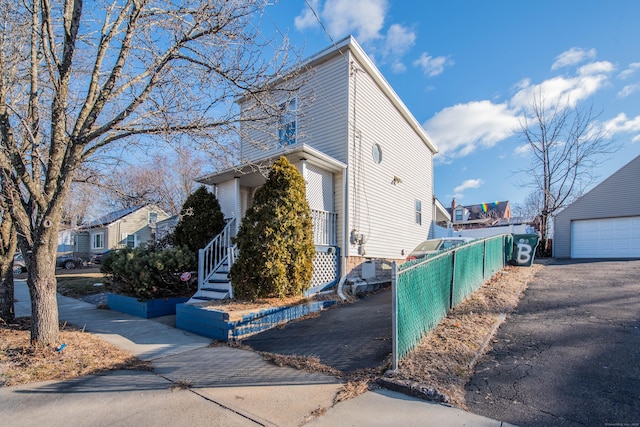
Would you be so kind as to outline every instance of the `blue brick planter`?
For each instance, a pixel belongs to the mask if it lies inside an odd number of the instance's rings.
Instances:
[[[225,341],[241,339],[261,331],[267,330],[287,322],[312,313],[320,311],[334,305],[337,301],[316,301],[297,305],[264,309],[244,315],[241,320],[229,321],[229,313],[210,309],[190,304],[180,304],[176,306],[176,327],[191,332],[218,340]]]
[[[151,318],[176,314],[176,305],[186,302],[188,298],[182,297],[178,298],[156,299],[145,301],[140,301],[136,298],[117,294],[108,294],[107,299],[108,306],[112,310],[121,312],[144,318]]]

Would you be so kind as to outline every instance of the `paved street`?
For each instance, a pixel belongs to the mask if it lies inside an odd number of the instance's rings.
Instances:
[[[495,338],[494,349],[477,365],[475,375],[467,387],[467,405],[471,412],[523,426],[640,426],[640,260],[626,261],[595,261],[589,262],[553,260],[530,284],[515,313],[508,317]]]

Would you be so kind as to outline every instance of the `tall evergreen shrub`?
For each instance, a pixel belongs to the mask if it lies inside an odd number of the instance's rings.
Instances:
[[[281,157],[273,165],[267,181],[256,193],[253,206],[249,208],[242,222],[236,241],[239,252],[239,257],[229,272],[237,299],[250,299],[277,297],[281,298],[300,295],[309,287],[312,273],[315,250],[310,210],[306,197],[306,189],[304,180],[300,172],[285,157]]]
[[[180,213],[180,219],[174,231],[173,236],[175,246],[185,246],[197,256],[199,249],[203,248],[217,235],[222,231],[225,225],[224,217],[217,199],[214,194],[210,193],[204,186],[201,186],[188,197],[182,207]]]

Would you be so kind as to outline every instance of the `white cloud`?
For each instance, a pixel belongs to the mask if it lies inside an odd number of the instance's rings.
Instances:
[[[602,128],[607,136],[612,136],[618,133],[631,133],[640,132],[640,115],[633,118],[628,118],[625,113],[621,113],[612,119],[603,123]]]
[[[610,61],[594,61],[578,68],[574,76],[556,76],[536,84],[527,78],[520,81],[514,85],[515,94],[508,100],[501,103],[488,100],[474,101],[445,108],[437,113],[423,125],[439,147],[441,156],[436,157],[439,161],[446,162],[452,158],[466,156],[480,148],[489,148],[510,137],[520,130],[519,117],[526,111],[530,109],[536,97],[542,94],[545,105],[566,104],[571,107],[588,98],[607,85],[615,68]],[[595,51],[571,50],[558,57],[556,62],[562,60],[566,65],[595,56]],[[621,120],[609,124],[608,132],[617,131],[625,126],[633,128],[633,121]],[[516,156],[526,154],[527,148],[523,146],[515,149]],[[633,89],[628,87],[626,93]]]
[[[619,78],[623,80],[633,75],[636,71],[640,69],[640,62],[636,63],[633,63],[629,64],[629,66],[618,75],[618,79]]]
[[[339,38],[353,33],[361,43],[381,38],[380,32],[383,27],[386,12],[388,8],[388,0],[326,0],[323,5],[321,0],[311,0],[310,4],[316,12],[333,38]],[[294,24],[297,30],[303,30],[320,26],[316,17],[307,5],[294,20]]]
[[[413,65],[422,68],[424,74],[428,77],[432,77],[436,76],[440,74],[444,71],[445,66],[449,66],[453,65],[453,61],[445,57],[435,57],[429,56],[427,52],[423,52],[419,58],[414,61]]]
[[[613,64],[607,61],[597,61],[599,62],[594,62],[581,66],[578,70],[578,74],[582,76],[590,76],[595,75],[606,74],[612,72],[615,68]]]
[[[307,6],[294,19],[294,26],[301,31],[320,26],[318,19],[322,21],[329,34],[335,39],[340,38],[349,34],[354,34],[357,40],[366,47],[372,59],[377,55],[383,63],[391,64],[391,68],[394,73],[401,73],[406,71],[407,67],[402,61],[402,57],[414,47],[417,36],[410,28],[396,23],[390,25],[383,35],[383,30],[388,8],[388,0],[315,0],[311,0],[311,8]],[[313,9],[319,16],[314,16]]]
[[[640,91],[640,83],[638,84],[628,85],[618,92],[617,97],[622,98],[629,96],[635,92]]]
[[[407,68],[404,63],[400,62],[394,62],[391,67],[392,71],[393,72],[397,74],[406,72]]]
[[[388,29],[384,45],[383,55],[392,61],[392,71],[395,73],[401,73],[406,71],[406,66],[400,60],[415,44],[416,34],[400,24],[392,24]]]
[[[294,24],[295,28],[301,31],[310,28],[319,27],[320,25],[313,12],[311,8],[309,8],[305,3],[305,8],[302,10],[300,15],[294,18]],[[317,13],[319,4],[319,0],[311,0],[310,4]]]
[[[516,147],[514,151],[517,156],[528,156],[531,152],[531,145],[527,143]]]
[[[329,31],[333,36],[338,37],[354,32],[360,42],[365,42],[381,38],[380,31],[383,26],[388,5],[387,0],[327,0],[324,5],[321,15]]]
[[[558,103],[574,106],[579,102],[588,98],[603,87],[609,80],[609,74],[614,70],[614,66],[609,62],[604,61],[600,62],[596,62],[580,67],[575,77],[564,77],[560,76],[548,79],[537,85],[532,85],[529,79],[525,79],[518,83],[519,91],[511,98],[510,105],[515,109],[526,109],[531,105],[536,95],[543,93],[545,102],[549,105]]]
[[[516,111],[510,109],[506,103],[498,104],[486,100],[460,104],[446,108],[437,113],[423,125],[439,148],[442,157],[459,157],[468,155],[479,147],[491,147],[512,135],[519,125]]]
[[[556,57],[554,62],[551,67],[551,70],[555,70],[563,67],[577,64],[587,60],[595,58],[596,54],[596,49],[590,49],[588,50],[580,48],[574,47],[560,54]]]
[[[389,54],[396,57],[402,56],[415,45],[416,35],[413,31],[411,31],[406,27],[399,24],[392,24],[389,28],[387,32],[385,44],[385,51]]]
[[[467,179],[461,184],[456,187],[452,190],[456,193],[461,193],[467,189],[475,188],[479,188],[484,182],[480,179]]]

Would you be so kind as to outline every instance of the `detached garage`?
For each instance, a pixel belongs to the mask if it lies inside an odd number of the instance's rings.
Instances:
[[[638,156],[557,215],[554,221],[554,241],[553,256],[559,258],[640,258],[640,156]]]

